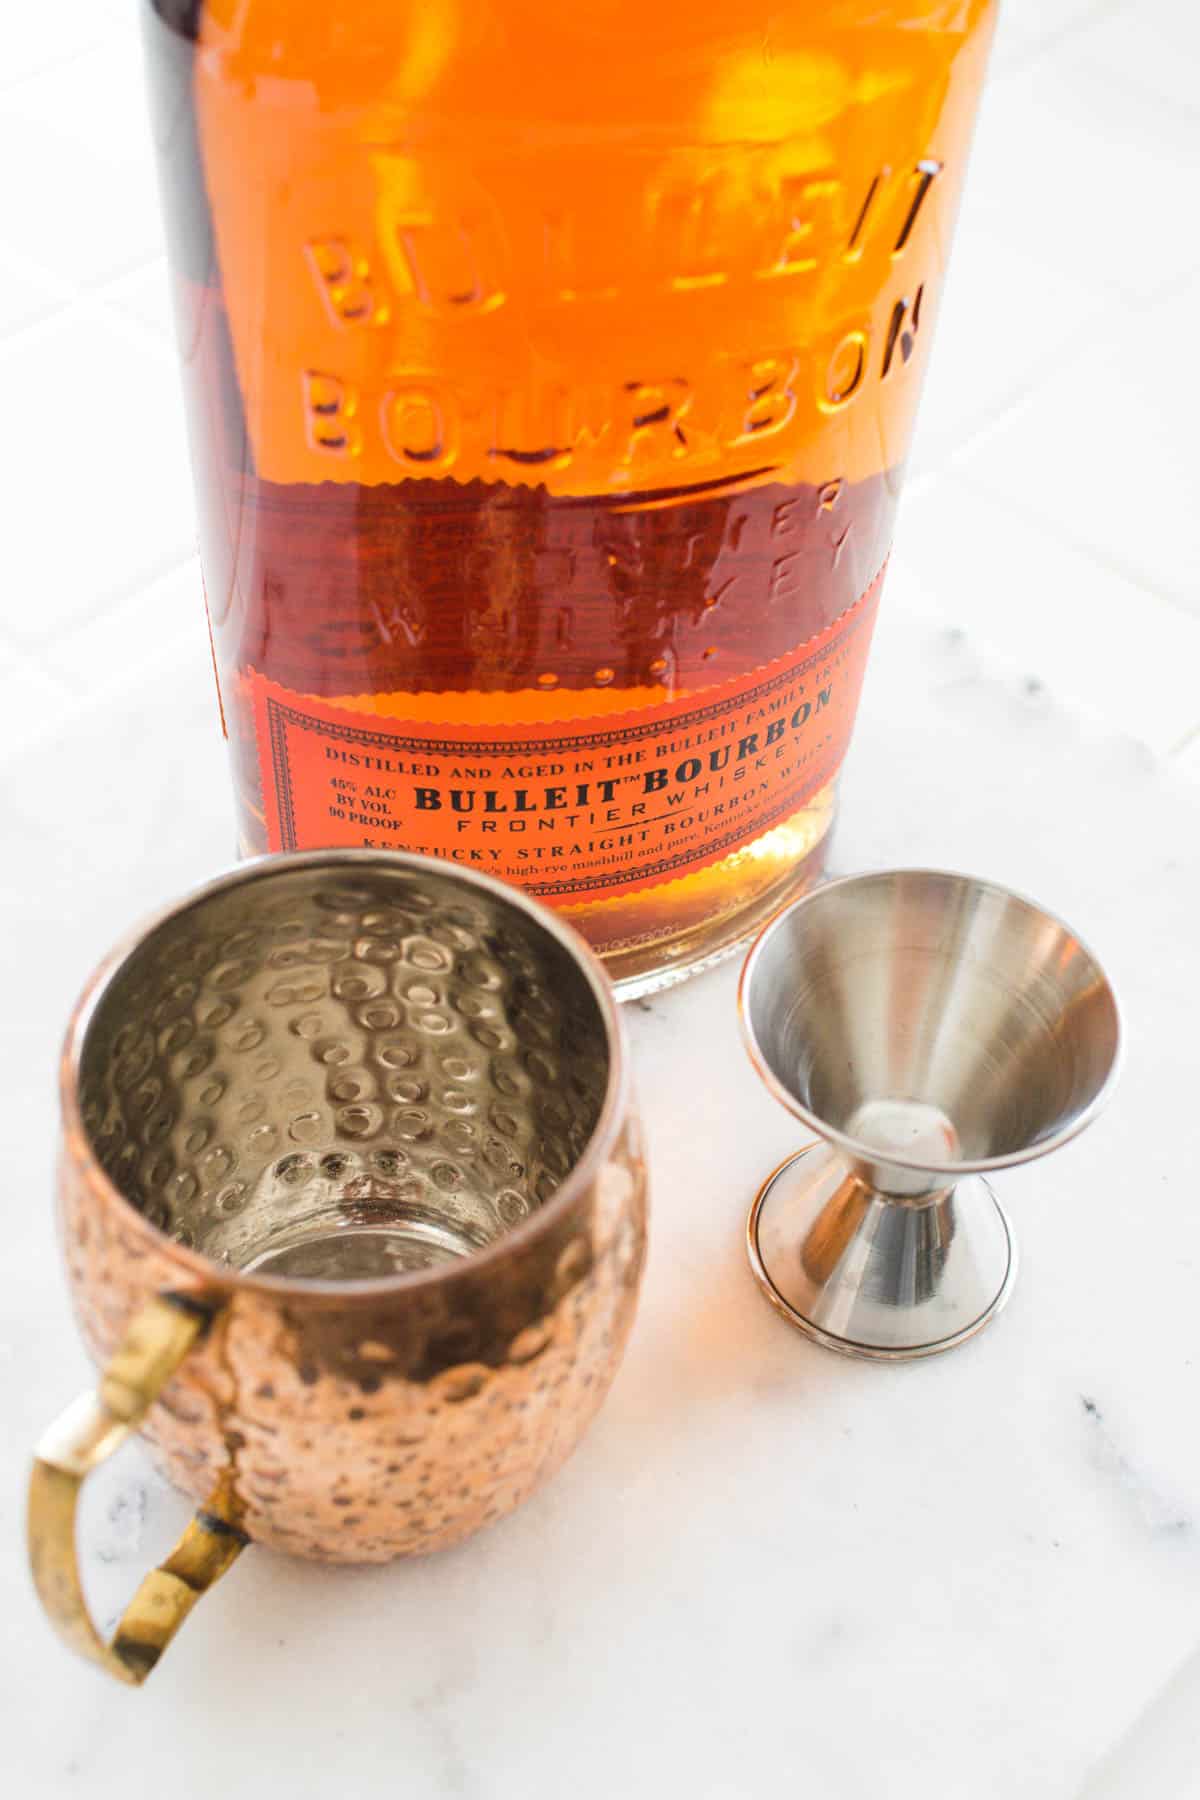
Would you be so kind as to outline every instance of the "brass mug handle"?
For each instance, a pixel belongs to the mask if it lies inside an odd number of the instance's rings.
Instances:
[[[244,1533],[211,1512],[199,1511],[166,1561],[144,1578],[108,1643],[99,1634],[91,1618],[81,1584],[75,1535],[77,1505],[85,1478],[137,1428],[155,1400],[211,1323],[213,1310],[185,1296],[161,1293],[136,1312],[94,1391],[80,1396],[48,1430],[37,1447],[29,1486],[28,1545],[34,1584],[50,1621],[66,1644],[126,1684],[141,1685],[199,1598],[227,1571],[248,1541]]]

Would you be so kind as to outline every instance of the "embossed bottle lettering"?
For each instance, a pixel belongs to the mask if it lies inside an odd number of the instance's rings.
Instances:
[[[379,249],[370,258],[342,237],[305,243],[305,260],[331,323],[337,328],[387,333],[388,386],[377,393],[311,368],[299,372],[306,443],[318,453],[357,456],[363,451],[363,418],[395,466],[428,463],[432,472],[449,473],[462,461],[471,476],[486,462],[532,468],[584,458],[590,484],[616,489],[636,463],[701,463],[737,453],[757,436],[790,432],[800,441],[811,429],[813,407],[827,411],[864,398],[871,377],[889,375],[898,344],[907,362],[919,320],[925,280],[893,301],[873,360],[870,316],[859,329],[810,339],[746,359],[732,359],[718,342],[703,344],[704,361],[692,370],[654,378],[629,376],[604,388],[572,386],[573,368],[544,355],[530,385],[462,388],[451,375],[404,368],[409,308],[444,314],[455,309],[486,317],[510,300],[547,307],[571,306],[588,292],[584,275],[570,261],[580,230],[569,217],[543,221],[545,260],[499,277],[501,229],[451,215],[449,224],[430,212],[387,223],[403,250],[404,284],[385,298],[376,271],[396,262]],[[871,175],[856,211],[848,207],[845,183],[833,176],[784,177],[763,201],[767,225],[734,209],[734,185],[718,176],[667,187],[648,202],[647,238],[653,263],[648,284],[681,295],[731,284],[786,280],[862,259],[867,244],[896,262],[909,243],[941,163],[925,157],[897,175],[887,166]],[[637,305],[638,290],[626,279],[591,295]],[[345,429],[327,427],[331,411]]]

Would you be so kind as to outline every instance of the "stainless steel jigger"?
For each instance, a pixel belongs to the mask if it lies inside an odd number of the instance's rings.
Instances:
[[[744,1035],[757,1070],[776,1097],[825,1141],[794,1154],[764,1184],[749,1215],[748,1244],[753,1271],[772,1304],[795,1325],[829,1348],[860,1357],[900,1360],[946,1351],[981,1329],[1009,1298],[1018,1259],[1011,1229],[984,1176],[1057,1149],[1094,1119],[1114,1084],[1120,1053],[1120,1022],[1114,995],[1097,961],[1064,923],[992,883],[940,872],[895,871],[848,878],[819,888],[776,917],[758,937],[743,970],[739,999]]]

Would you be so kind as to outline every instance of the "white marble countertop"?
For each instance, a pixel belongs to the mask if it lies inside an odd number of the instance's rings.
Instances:
[[[115,1689],[60,1650],[35,1612],[19,1546],[28,1446],[89,1373],[68,1313],[51,1222],[56,1043],[82,976],[129,920],[230,859],[231,816],[191,540],[191,502],[128,0],[59,0],[5,22],[0,79],[0,365],[5,406],[7,600],[0,618],[0,975],[5,1003],[0,1431],[0,1764],[17,1796],[270,1794],[612,1800],[614,1796],[758,1797],[792,1789],[842,1800],[1043,1800],[1200,1792],[1200,1233],[1196,1018],[1200,987],[1200,542],[1196,527],[1200,240],[1192,226],[1200,136],[1200,27],[1182,0],[1012,0],[1002,32],[894,561],[848,774],[836,867],[936,863],[991,876],[1033,893],[1080,928],[1110,966],[1127,1014],[1127,1073],[1109,1113],[1078,1144],[1002,1180],[1024,1259],[1011,1307],[982,1337],[948,1357],[897,1368],[849,1364],[809,1345],[767,1310],[747,1273],[741,1237],[753,1188],[797,1136],[755,1080],[737,1041],[733,966],[628,1011],[653,1159],[654,1217],[644,1301],[626,1362],[596,1427],[562,1475],[504,1526],[437,1560],[341,1573],[253,1552],[212,1596],[142,1693]],[[186,1512],[131,1447],[90,1497],[83,1536],[100,1609],[115,1609]]]

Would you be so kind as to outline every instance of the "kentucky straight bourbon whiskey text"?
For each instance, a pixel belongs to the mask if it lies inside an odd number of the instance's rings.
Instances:
[[[223,715],[232,750],[244,849],[360,844],[432,852],[520,883],[568,912],[629,992],[669,978],[731,947],[822,861],[838,769],[850,738],[992,21],[989,0],[861,0],[743,10],[705,0],[599,0],[581,9],[509,0],[146,0],[145,23],[200,508],[203,564]]]

